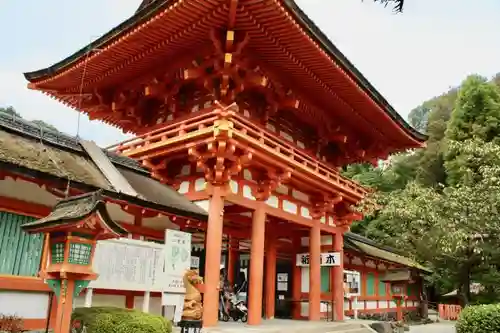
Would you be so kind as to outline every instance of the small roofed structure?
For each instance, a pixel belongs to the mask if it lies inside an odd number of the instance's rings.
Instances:
[[[106,208],[106,204],[102,194],[102,190],[85,194],[58,201],[50,215],[30,223],[22,225],[22,229],[26,232],[31,233],[47,233],[55,231],[63,232],[77,229],[79,234],[88,235],[95,235],[95,240],[103,240],[105,239],[126,236],[127,230],[112,220]]]
[[[97,240],[116,238],[127,235],[127,231],[110,218],[100,191],[62,200],[59,202],[48,216],[33,222],[22,225],[21,228],[28,233],[45,233],[45,247],[48,251],[49,262],[47,266],[42,266],[40,274],[55,293],[58,299],[56,321],[54,333],[65,333],[69,331],[73,300],[91,281],[96,279],[98,275],[93,271],[92,264]]]

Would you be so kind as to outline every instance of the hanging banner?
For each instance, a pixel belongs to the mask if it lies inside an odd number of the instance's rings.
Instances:
[[[320,265],[323,266],[340,266],[340,253],[338,252],[329,252],[325,253],[321,253],[320,258]],[[303,267],[308,267],[309,265],[309,257],[310,257],[309,253],[304,253],[300,254],[297,254],[296,261],[296,266]]]
[[[167,229],[165,235],[165,264],[164,268],[165,272],[165,287],[164,292],[171,293],[184,293],[185,291],[183,280],[184,275],[191,267],[191,234],[174,230]]]

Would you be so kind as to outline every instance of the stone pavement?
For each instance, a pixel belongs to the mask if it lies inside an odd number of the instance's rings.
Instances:
[[[213,328],[203,329],[203,333],[279,333],[283,332],[292,333],[373,333],[374,331],[369,328],[365,327],[364,323],[352,321],[348,321],[343,323],[323,322],[325,321],[317,322],[282,320],[264,320],[261,326],[248,326],[240,322],[230,322],[226,323],[220,322],[218,326]]]
[[[435,323],[437,324],[420,325],[411,327],[410,332],[411,333],[456,333],[455,327],[454,323]]]

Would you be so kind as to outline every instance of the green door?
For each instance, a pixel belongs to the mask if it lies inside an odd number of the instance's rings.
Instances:
[[[39,270],[41,254],[43,245],[43,234],[29,235],[21,230],[21,225],[34,220],[34,218],[5,212],[0,212],[0,274],[24,276],[36,276]]]

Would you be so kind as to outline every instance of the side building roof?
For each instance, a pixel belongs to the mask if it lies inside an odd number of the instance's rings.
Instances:
[[[78,187],[86,192],[102,189],[105,196],[129,202],[139,206],[199,220],[204,220],[208,218],[206,211],[190,201],[173,189],[151,178],[149,172],[141,167],[136,161],[104,150],[103,151],[116,170],[135,191],[138,195],[134,196],[119,191],[107,178],[82,146],[77,138],[62,133],[44,129],[30,122],[0,112],[0,169],[17,170],[25,174],[30,174],[38,178],[56,179],[70,181],[72,185]]]
[[[362,253],[367,256],[380,259],[398,264],[411,268],[413,268],[426,273],[431,273],[431,270],[421,265],[412,259],[402,255],[395,249],[381,245],[368,238],[348,231],[345,235],[345,241],[344,248],[353,250]]]

